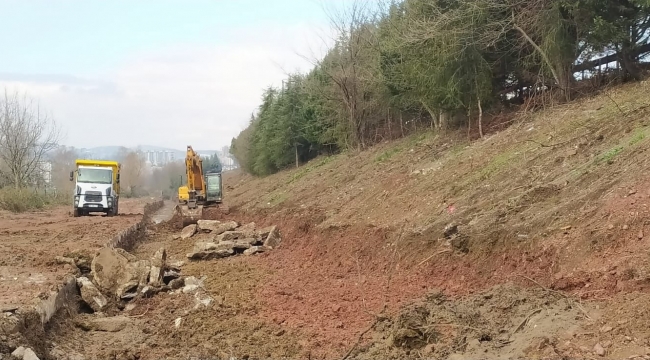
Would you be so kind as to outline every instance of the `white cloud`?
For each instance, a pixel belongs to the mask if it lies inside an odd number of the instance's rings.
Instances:
[[[311,67],[310,63],[296,53],[311,54],[313,49],[317,49],[316,53],[322,53],[323,43],[313,27],[305,24],[282,28],[259,28],[244,30],[233,30],[231,34],[220,34],[230,40],[215,46],[196,44],[176,44],[159,49],[155,52],[134,54],[119,67],[106,74],[98,74],[96,79],[82,79],[69,75],[32,75],[0,74],[0,86],[23,92],[36,99],[53,114],[66,133],[64,144],[81,147],[108,145],[134,146],[142,144],[174,147],[180,149],[192,144],[195,148],[219,148],[230,143],[230,139],[241,131],[258,105],[264,88],[272,84],[277,86],[285,76],[285,71],[306,70]]]

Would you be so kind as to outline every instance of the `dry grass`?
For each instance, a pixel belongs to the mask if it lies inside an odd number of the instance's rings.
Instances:
[[[42,209],[50,205],[59,205],[71,203],[71,196],[67,196],[67,194],[55,193],[57,194],[48,194],[30,189],[24,189],[4,188],[0,190],[0,210],[5,210],[16,213]]]
[[[517,242],[522,238],[539,239],[572,223],[594,209],[605,195],[626,179],[642,176],[650,167],[650,160],[644,153],[649,147],[647,139],[650,132],[647,121],[650,105],[645,95],[650,87],[650,82],[641,82],[620,87],[603,94],[533,114],[522,114],[509,129],[469,144],[461,134],[442,136],[432,133],[419,134],[397,141],[380,145],[368,151],[315,160],[297,170],[291,170],[261,179],[253,179],[245,175],[230,174],[226,176],[227,202],[244,210],[284,211],[291,208],[314,209],[326,215],[321,227],[355,224],[370,224],[383,227],[394,227],[405,221],[424,237],[435,241],[448,223],[460,224],[462,232],[470,236],[472,248],[490,251],[502,245]]]

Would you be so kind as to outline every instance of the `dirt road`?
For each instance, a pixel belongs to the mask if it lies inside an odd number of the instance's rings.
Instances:
[[[0,308],[27,306],[34,303],[48,294],[50,289],[61,282],[65,276],[73,273],[73,265],[57,263],[56,257],[76,253],[92,257],[93,252],[103,245],[120,231],[132,225],[140,220],[147,199],[126,199],[121,202],[120,215],[116,217],[94,216],[75,218],[71,216],[69,207],[62,206],[39,212],[31,212],[20,214],[14,214],[7,212],[0,212]]]

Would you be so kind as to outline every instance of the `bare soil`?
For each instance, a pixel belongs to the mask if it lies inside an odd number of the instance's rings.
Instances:
[[[27,306],[35,303],[38,299],[47,297],[52,289],[61,283],[66,276],[74,273],[74,267],[64,264],[59,264],[54,260],[58,256],[80,254],[92,258],[94,251],[105,244],[120,231],[136,223],[141,219],[146,199],[126,199],[121,202],[120,211],[123,213],[115,217],[108,217],[97,215],[76,218],[72,217],[70,208],[65,206],[54,207],[43,211],[18,214],[0,211],[0,308],[6,307]]]

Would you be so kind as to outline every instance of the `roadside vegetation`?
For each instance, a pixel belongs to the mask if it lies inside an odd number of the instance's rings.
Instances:
[[[315,66],[308,74],[291,74],[280,88],[268,88],[256,113],[251,116],[249,126],[232,140],[231,151],[241,166],[251,174],[264,176],[292,166],[297,166],[319,155],[367,148],[383,141],[431,130],[444,135],[455,129],[467,128],[467,137],[475,139],[508,126],[517,112],[534,110],[563,103],[592,94],[609,85],[643,79],[646,66],[641,60],[649,51],[650,3],[642,0],[621,1],[579,0],[452,0],[405,0],[401,1],[380,1],[378,7],[359,0],[346,9],[331,14],[332,24],[337,33],[333,46],[322,59],[313,59]],[[392,155],[385,154],[376,160],[381,161]],[[616,156],[615,150],[603,158]]]

